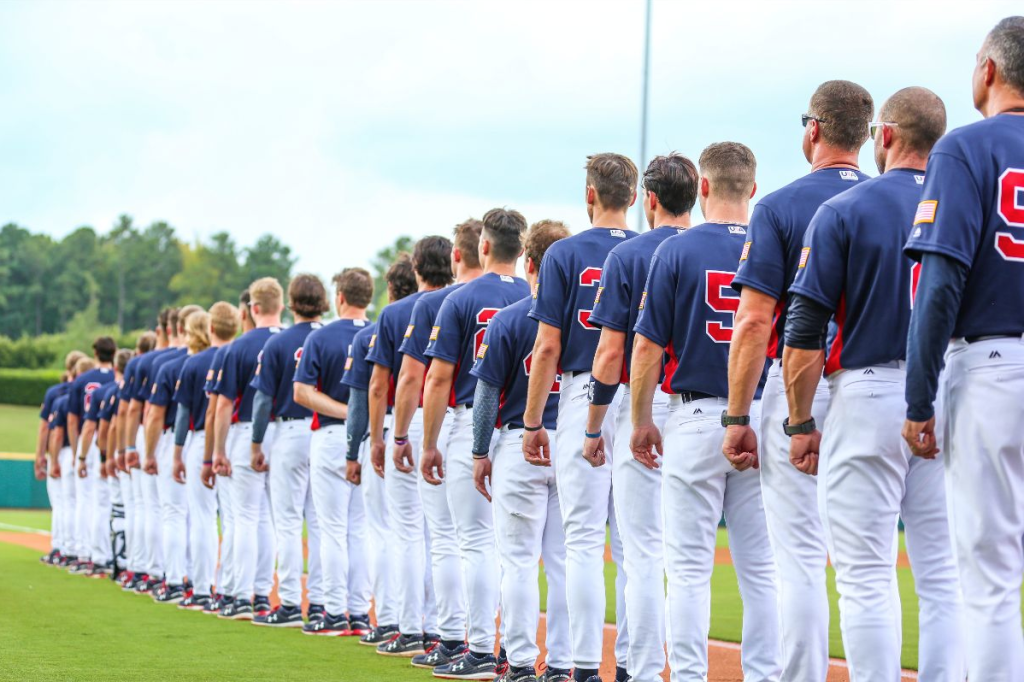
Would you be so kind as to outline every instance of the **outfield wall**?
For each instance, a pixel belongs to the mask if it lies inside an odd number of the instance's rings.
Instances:
[[[46,491],[46,482],[35,480],[33,470],[33,456],[20,454],[0,453],[0,508],[48,509],[50,505]]]

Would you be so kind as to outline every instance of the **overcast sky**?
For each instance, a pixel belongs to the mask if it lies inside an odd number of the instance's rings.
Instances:
[[[587,225],[582,167],[587,153],[616,150],[640,161],[639,139],[644,5],[642,1],[440,2],[25,2],[0,3],[0,220],[60,236],[83,224],[105,232],[122,212],[142,223],[166,219],[188,240],[226,229],[244,246],[269,231],[294,247],[301,269],[328,275],[346,265],[366,265],[373,253],[399,235],[448,234],[455,223],[500,205],[518,208],[530,221],[558,217],[578,231]],[[760,196],[808,171],[800,150],[800,118],[817,83],[834,78],[855,80],[871,90],[877,105],[901,86],[918,85],[933,89],[946,101],[951,128],[978,120],[970,99],[970,77],[976,52],[986,32],[1002,17],[1023,11],[1019,2],[728,2],[653,0],[649,156],[677,149],[695,159],[706,144],[727,139],[746,143],[757,154]],[[869,146],[864,147],[862,167],[875,174]]]

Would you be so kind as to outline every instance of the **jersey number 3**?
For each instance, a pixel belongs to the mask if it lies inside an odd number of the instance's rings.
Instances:
[[[999,182],[998,207],[998,213],[1008,227],[1024,227],[1024,169],[1011,169],[1005,171],[1001,176]],[[1024,262],[1024,241],[1015,239],[1010,232],[996,232],[996,248],[1004,259],[1012,261]]]
[[[728,314],[730,322],[726,323],[716,320],[706,320],[706,333],[715,343],[731,343],[735,314],[738,310],[739,300],[730,286],[736,273],[730,272],[708,270],[706,274],[705,302],[709,308],[717,313]],[[726,291],[734,295],[722,295]]]

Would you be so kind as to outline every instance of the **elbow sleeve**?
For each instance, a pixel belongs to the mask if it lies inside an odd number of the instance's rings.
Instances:
[[[473,447],[472,452],[475,457],[484,457],[488,455],[500,406],[501,388],[482,380],[478,380],[475,391],[473,409]]]
[[[357,389],[351,389],[348,404],[348,417],[346,421],[347,450],[346,459],[350,461],[358,461],[360,446],[366,436],[369,421],[368,396],[366,391]]]
[[[174,427],[174,442],[176,446],[184,446],[189,431],[190,419],[189,411],[179,405],[176,413]]]
[[[790,299],[785,328],[785,346],[802,350],[821,350],[825,348],[829,321],[833,311],[810,298],[799,294],[794,294]]]
[[[269,422],[273,403],[273,398],[260,391],[256,391],[253,403],[252,428],[252,443],[262,443],[264,439]]]

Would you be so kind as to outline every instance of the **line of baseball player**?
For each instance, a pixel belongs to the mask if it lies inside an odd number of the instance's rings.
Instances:
[[[811,97],[801,142],[812,172],[748,207],[756,191],[754,154],[739,142],[712,143],[694,163],[678,153],[654,158],[642,176],[624,155],[597,154],[587,158],[585,200],[592,227],[574,235],[559,221],[528,222],[515,210],[497,209],[455,227],[454,238],[424,237],[387,272],[389,302],[373,324],[364,315],[374,288],[368,272],[350,267],[334,278],[337,320],[321,326],[328,294],[317,278],[299,274],[287,288],[295,325],[281,330],[283,292],[274,279],[254,281],[237,309],[227,303],[171,311],[131,355],[99,338],[95,361],[77,359],[70,383],[50,389],[41,416],[41,444],[47,431],[54,551],[47,559],[95,576],[125,565],[124,588],[225,618],[325,635],[350,635],[445,679],[599,682],[605,614],[604,553],[609,525],[616,576],[616,680],[659,681],[667,661],[673,680],[705,680],[716,531],[724,515],[743,602],[742,665],[747,680],[824,680],[828,670],[827,560],[835,566],[844,643],[853,680],[900,680],[901,619],[896,581],[898,522],[902,518],[920,606],[920,679],[963,682],[970,661],[973,679],[1003,679],[1000,662],[974,652],[965,624],[993,631],[992,621],[961,585],[957,565],[977,559],[955,552],[937,429],[928,414],[901,439],[902,415],[908,414],[907,341],[922,257],[941,250],[926,231],[941,225],[940,195],[960,177],[932,179],[932,166],[965,137],[946,133],[945,105],[926,88],[905,88],[885,100],[875,121],[871,94],[849,81],[827,81]],[[993,133],[1021,146],[1021,117],[980,106]],[[538,672],[539,562],[548,581],[545,666]],[[1024,329],[1007,334],[965,333],[964,345],[1004,343],[988,360],[1022,353],[1004,342]],[[639,235],[626,227],[639,180],[650,230]],[[857,167],[858,150],[871,137],[880,176],[871,180]],[[302,612],[303,523],[309,532],[308,621]],[[691,225],[690,211],[699,200],[705,223]],[[280,606],[269,605],[276,564]],[[112,550],[106,524],[112,506],[116,541]],[[514,274],[522,255],[526,281]]]

